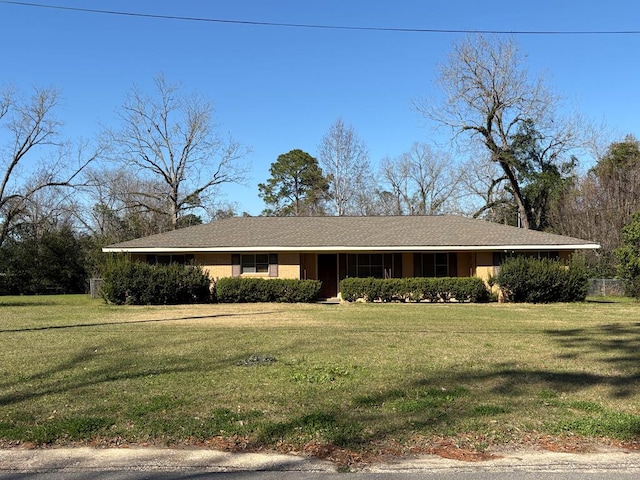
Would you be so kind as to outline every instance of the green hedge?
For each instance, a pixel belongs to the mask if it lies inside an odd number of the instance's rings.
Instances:
[[[211,281],[206,273],[198,266],[185,266],[176,264],[166,265],[151,265],[144,263],[132,261],[125,257],[110,259],[103,269],[103,281],[102,295],[106,302],[120,305],[124,304],[139,305],[157,305],[203,303],[211,302]]]
[[[437,302],[448,302],[452,300],[460,302],[484,302],[488,300],[489,296],[485,283],[480,278],[470,277],[452,278],[448,277],[440,278],[417,278],[387,279],[361,278],[347,278],[341,281],[341,292],[343,300],[350,301],[362,300],[370,302],[391,302],[395,301],[404,302],[418,302],[422,301]]]
[[[273,279],[230,277],[226,277],[218,280],[215,285],[215,296],[217,301],[221,303],[245,303],[268,302],[299,303],[315,302],[318,298],[322,282],[315,280]]]
[[[506,260],[501,266],[499,274],[492,280],[499,286],[507,301],[536,303],[567,302],[584,301],[588,291],[588,274],[585,266],[575,263],[568,266],[554,260],[523,257],[515,257]]]

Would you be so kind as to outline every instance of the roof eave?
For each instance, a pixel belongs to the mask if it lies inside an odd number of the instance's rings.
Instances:
[[[529,251],[584,250],[594,250],[602,248],[599,244],[591,243],[584,244],[552,244],[496,245],[457,245],[435,246],[317,246],[238,246],[216,247],[105,247],[101,250],[105,253],[138,253],[143,254],[166,253],[190,253],[194,252],[209,253],[254,252],[350,252],[373,251],[392,251],[396,252],[405,251]]]

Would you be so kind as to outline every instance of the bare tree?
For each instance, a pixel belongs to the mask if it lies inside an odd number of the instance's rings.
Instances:
[[[42,238],[45,233],[59,230],[64,227],[72,228],[76,226],[75,219],[75,200],[78,190],[74,189],[59,187],[52,187],[39,190],[24,202],[24,208],[20,216],[19,222],[14,226],[20,230],[20,236],[26,233],[36,239]]]
[[[329,193],[334,213],[339,216],[352,214],[358,209],[357,198],[363,179],[371,171],[366,145],[357,135],[352,126],[345,125],[342,118],[338,118],[331,126],[329,130],[323,137],[318,147],[318,157],[324,173],[328,177],[330,186]]]
[[[429,145],[415,142],[409,151],[394,159],[387,158],[382,161],[381,166],[382,188],[391,195],[387,199],[393,198],[392,214],[431,215],[443,213],[449,209],[448,205],[455,195],[459,181],[459,175],[451,168],[452,164],[449,156],[441,152],[434,152]]]
[[[125,170],[115,169],[89,169],[86,173],[86,182],[88,186],[85,190],[86,201],[84,211],[80,206],[78,217],[85,229],[96,237],[104,240],[105,244],[127,240],[162,232],[172,228],[170,219],[166,214],[169,208],[168,198],[161,194],[163,186],[157,179],[138,178]],[[157,198],[150,197],[149,192],[157,192]]]
[[[498,165],[507,181],[517,207],[523,228],[531,228],[519,174],[514,142],[524,125],[534,125],[541,149],[551,162],[579,145],[576,126],[559,118],[556,112],[559,99],[549,91],[541,78],[532,79],[523,67],[523,58],[513,40],[503,40],[496,37],[489,39],[482,36],[473,36],[454,46],[448,62],[441,67],[438,82],[445,94],[445,101],[441,104],[430,103],[423,99],[415,102],[415,107],[427,117],[454,130],[456,138],[463,136],[481,144],[489,154],[490,160]]]
[[[410,180],[416,186],[413,196],[416,213],[422,215],[431,215],[441,213],[446,210],[447,204],[455,194],[460,178],[452,168],[452,161],[449,155],[442,152],[435,152],[425,143],[414,143],[409,151],[403,155],[403,162]]]
[[[581,238],[593,239],[602,245],[602,253],[611,252],[622,245],[622,229],[632,220],[633,214],[640,210],[640,142],[632,136],[628,136],[621,141],[613,142],[591,170],[566,188],[563,196],[553,212],[553,229],[560,233]]]
[[[407,213],[405,206],[408,201],[408,193],[409,188],[407,175],[396,166],[398,159],[393,159],[390,157],[384,157],[380,163],[380,187],[378,194],[381,206],[385,214],[390,215],[403,215]]]
[[[386,202],[388,198],[387,192],[383,192],[380,185],[372,171],[359,178],[356,192],[353,201],[353,208],[352,215],[365,216],[387,215],[392,214],[391,209]]]
[[[496,163],[479,155],[461,165],[459,172],[460,178],[458,202],[457,203],[460,213],[475,218],[485,218],[500,222],[515,223],[515,217],[509,222],[504,218],[497,219],[505,211],[505,207],[513,206],[513,198],[504,187],[508,180]]]
[[[6,143],[0,146],[0,246],[3,244],[21,217],[25,215],[37,200],[43,190],[59,187],[72,187],[76,183],[79,173],[98,156],[98,150],[86,156],[84,149],[79,149],[77,158],[73,160],[68,143],[64,144],[60,139],[61,122],[54,116],[60,95],[57,90],[49,88],[36,88],[29,98],[22,97],[14,88],[6,87],[0,91],[0,125],[6,132]]]
[[[247,169],[241,161],[250,150],[231,138],[225,140],[216,132],[213,117],[213,107],[210,101],[198,95],[182,95],[178,85],[168,83],[161,73],[155,79],[155,91],[153,95],[147,95],[134,87],[126,99],[119,113],[122,124],[121,130],[109,132],[109,136],[115,148],[114,157],[141,180],[140,186],[148,185],[148,180],[157,187],[133,192],[141,205],[150,211],[167,216],[173,229],[179,227],[179,219],[186,211],[205,206],[221,184],[244,182]]]

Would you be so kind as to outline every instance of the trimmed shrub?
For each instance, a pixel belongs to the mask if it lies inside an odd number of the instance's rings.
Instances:
[[[585,301],[588,289],[588,277],[587,270],[582,266],[576,263],[566,266],[555,260],[524,257],[515,257],[506,260],[502,265],[499,274],[495,278],[495,282],[499,287],[508,301],[519,302],[540,303]]]
[[[566,275],[565,281],[563,282],[562,301],[565,302],[585,301],[589,290],[589,277],[590,279],[589,269],[584,259],[578,258],[577,259],[573,259],[569,265],[569,269]]]
[[[125,257],[109,259],[103,270],[103,281],[102,295],[106,302],[120,305],[124,304],[139,305],[156,305],[206,303],[211,301],[211,281],[206,273],[198,266],[185,266],[176,264],[164,265],[151,265],[144,263],[132,261]]]
[[[221,303],[245,303],[268,302],[297,303],[308,303],[317,301],[321,287],[321,282],[317,280],[273,279],[234,277],[226,277],[218,279],[215,285],[215,296],[217,301]]]
[[[347,301],[363,300],[369,302],[391,302],[395,301],[408,302],[449,302],[453,300],[460,302],[483,302],[488,300],[489,296],[487,289],[482,279],[473,277],[452,278],[448,277],[428,278],[417,277],[413,278],[391,279],[357,278],[346,278],[341,283],[342,298]]]
[[[465,277],[461,278],[450,279],[456,281],[450,284],[450,291],[453,298],[460,302],[469,302],[473,303],[486,302],[489,300],[489,293],[485,283],[482,279],[474,277]]]

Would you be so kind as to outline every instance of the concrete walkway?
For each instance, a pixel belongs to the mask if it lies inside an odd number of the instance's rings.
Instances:
[[[142,471],[176,471],[205,470],[211,472],[255,471],[312,472],[338,472],[338,467],[330,462],[292,455],[247,453],[237,454],[204,449],[122,448],[99,449],[83,447],[78,448],[26,449],[16,448],[0,450],[0,473],[20,473],[110,471],[135,470]],[[414,473],[425,472],[576,472],[640,472],[640,453],[616,450],[589,454],[573,454],[542,451],[515,452],[496,459],[473,463],[446,459],[435,456],[423,456],[411,459],[400,459],[384,464],[374,464],[363,468],[362,471],[379,473],[404,472]]]

